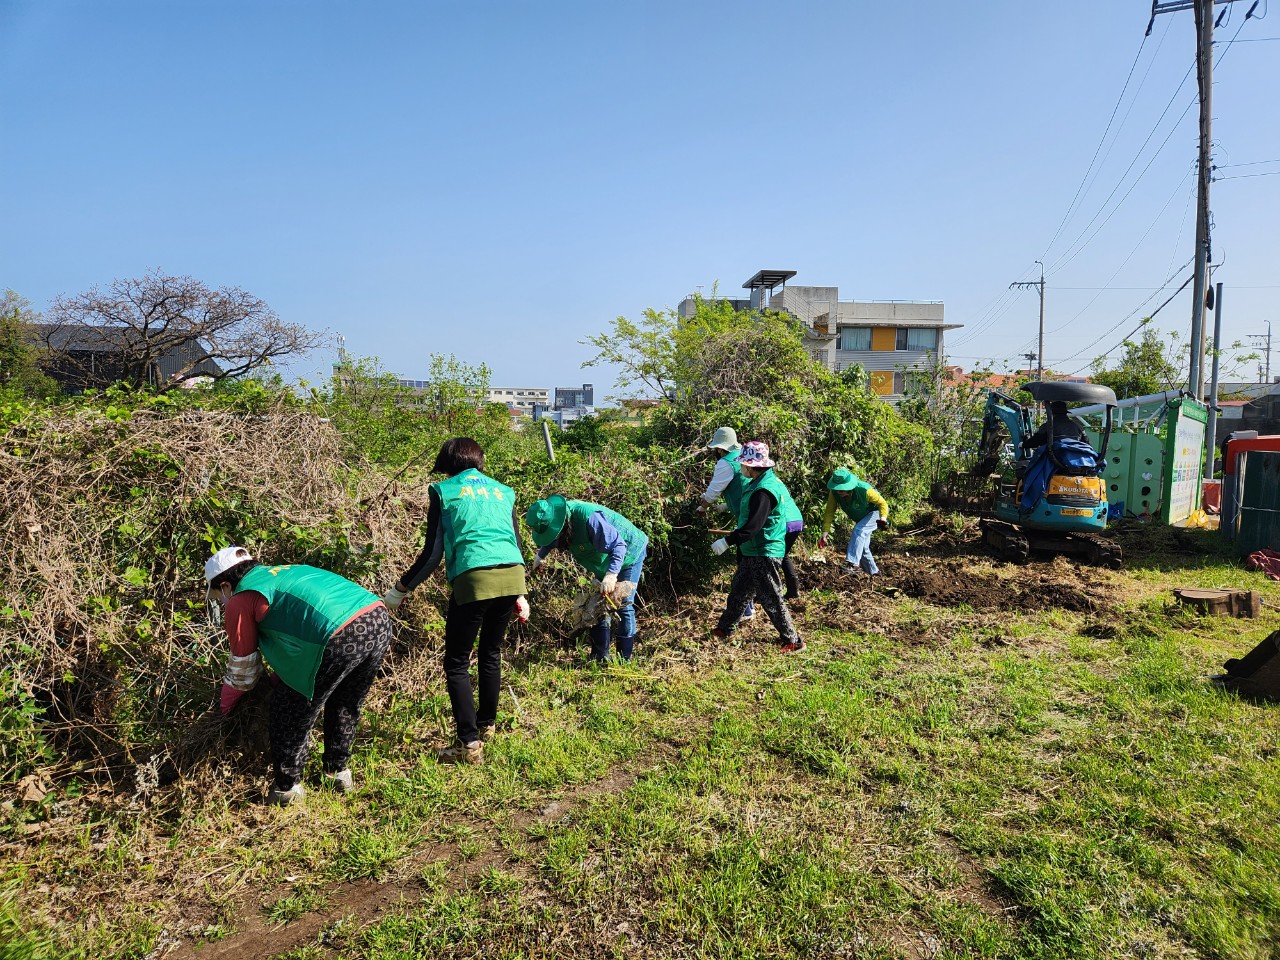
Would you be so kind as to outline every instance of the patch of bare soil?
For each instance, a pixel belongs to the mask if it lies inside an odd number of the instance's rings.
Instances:
[[[1001,575],[983,558],[890,556],[880,561],[881,575],[874,578],[845,570],[843,563],[806,562],[802,566],[802,582],[806,588],[851,593],[851,607],[865,606],[856,599],[865,594],[900,594],[941,607],[967,607],[974,610],[996,610],[1023,612],[1062,609],[1078,612],[1096,612],[1110,595],[1106,587],[1075,564],[1062,558],[1012,567],[1010,575]]]
[[[395,865],[395,877],[385,880],[365,880],[337,885],[326,891],[326,905],[287,924],[274,925],[263,915],[262,906],[289,892],[288,887],[254,891],[233,908],[235,934],[212,944],[174,943],[169,952],[153,954],[173,960],[267,960],[312,941],[337,919],[350,919],[362,926],[404,903],[414,903],[441,889],[416,876],[427,865],[443,861],[450,865],[443,888],[453,892],[463,890],[492,869],[499,868],[509,875],[530,879],[533,872],[501,844],[496,825],[479,820],[467,825],[488,841],[483,852],[465,858],[456,843],[424,843]],[[538,822],[553,823],[592,797],[614,795],[628,789],[641,775],[670,761],[668,744],[658,744],[664,749],[642,761],[615,768],[601,779],[566,789],[538,812],[515,812],[508,822],[511,827],[524,830]]]

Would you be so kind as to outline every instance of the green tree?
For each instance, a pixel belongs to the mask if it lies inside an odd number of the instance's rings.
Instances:
[[[983,384],[990,374],[990,370],[976,370],[967,375],[956,375],[940,357],[907,378],[904,397],[897,409],[907,420],[924,428],[934,439],[930,464],[931,478],[936,482],[955,470],[962,470],[977,449],[981,435],[988,390]]]
[[[6,289],[0,299],[0,387],[28,396],[46,396],[58,392],[57,384],[40,369],[41,352],[36,345],[36,338],[31,329],[32,324],[39,322],[40,315],[31,310],[29,302],[14,291]]]
[[[1123,352],[1114,366],[1108,366],[1106,356],[1095,358],[1091,367],[1091,378],[1094,382],[1113,388],[1118,399],[1123,399],[1153,394],[1173,389],[1183,378],[1177,354],[1176,340],[1167,341],[1165,335],[1149,325],[1144,325],[1138,338],[1122,341]]]

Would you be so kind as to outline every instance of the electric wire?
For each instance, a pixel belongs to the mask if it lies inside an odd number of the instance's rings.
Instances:
[[[1126,93],[1145,46],[1147,36],[1144,35],[1127,75],[1124,83],[1099,141],[1083,177],[1063,217],[1043,253],[1047,254],[1061,234],[1075,209],[1098,159]]]
[[[1129,166],[1122,175],[1116,186],[1090,222],[1064,254],[1046,272],[1057,272],[1073,260],[1102,230],[1137,186],[1168,143],[1189,111],[1197,102],[1198,95],[1190,100],[1146,165],[1100,225],[1085,240],[1085,235],[1120,188],[1156,132],[1196,66],[1194,61],[1176,89],[1173,97],[1166,106]],[[1215,61],[1215,68],[1222,63],[1230,46],[1229,40]],[[1238,36],[1249,18],[1245,17],[1241,22],[1233,39]]]
[[[1070,326],[1094,304],[1108,288],[1111,281],[1115,279],[1142,246],[1163,217],[1165,212],[1182,189],[1193,171],[1189,170],[1175,188],[1150,224],[1134,246],[1108,279],[1107,285],[1100,289],[1080,310],[1064,323],[1055,327],[1046,333],[1056,333]]]

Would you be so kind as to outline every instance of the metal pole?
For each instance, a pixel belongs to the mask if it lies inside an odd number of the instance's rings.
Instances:
[[[1038,369],[1037,379],[1042,382],[1044,378],[1044,356],[1045,346],[1044,342],[1045,332],[1045,283],[1043,262],[1036,261],[1041,265],[1041,273],[1039,283],[1040,307],[1039,326],[1038,355],[1037,359]]]
[[[1214,331],[1211,384],[1209,400],[1208,420],[1206,430],[1206,462],[1204,479],[1212,479],[1215,467],[1216,447],[1216,431],[1221,333],[1222,298],[1223,286],[1220,281],[1216,286],[1214,312]]]
[[[1209,256],[1209,205],[1211,162],[1211,130],[1214,0],[1195,0],[1195,13],[1198,42],[1197,60],[1200,98],[1199,130],[1198,189],[1190,353],[1189,390],[1197,400],[1204,398],[1204,315]]]
[[[549,459],[553,464],[555,461],[555,455],[553,447],[549,427],[549,422],[544,418],[541,422],[545,445]]]

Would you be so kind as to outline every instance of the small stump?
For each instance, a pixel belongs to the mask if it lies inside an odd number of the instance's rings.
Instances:
[[[1192,588],[1177,588],[1172,592],[1179,603],[1193,608],[1202,614],[1214,616],[1256,617],[1261,613],[1262,600],[1259,591]]]

